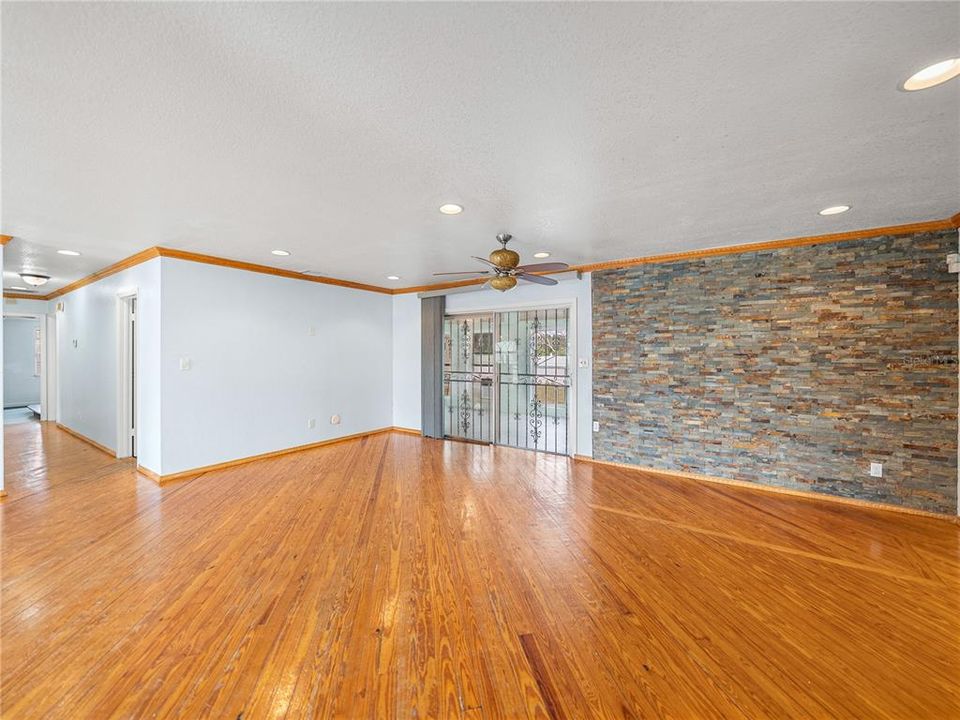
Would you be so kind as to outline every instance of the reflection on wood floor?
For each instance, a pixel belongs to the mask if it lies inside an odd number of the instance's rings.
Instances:
[[[2,505],[2,714],[4,718],[193,718],[410,717],[960,718],[960,526],[947,521],[857,508],[572,462],[557,456],[384,434],[220,471],[161,489],[132,469],[48,424],[26,423],[6,427],[7,498]]]

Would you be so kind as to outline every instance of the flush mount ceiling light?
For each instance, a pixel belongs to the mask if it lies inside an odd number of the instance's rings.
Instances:
[[[450,215],[455,215],[459,214],[463,211],[463,207],[461,205],[452,203],[447,203],[449,204],[444,204],[439,207],[439,211],[443,214]]]
[[[78,251],[61,249],[57,251],[59,254],[67,256],[79,256],[82,254]]]
[[[843,213],[851,209],[850,206],[844,205],[838,205],[836,206],[831,206],[823,209],[819,211],[819,215],[824,216],[834,215]]]
[[[20,274],[21,279],[30,286],[37,287],[44,285],[50,278],[49,276],[36,273],[24,272]]]
[[[550,253],[545,251],[540,251],[535,253],[534,252],[533,257],[536,258],[541,259],[546,258],[550,256]]]
[[[960,58],[951,58],[929,66],[915,73],[903,83],[903,89],[907,91],[915,91],[929,88],[946,82],[955,77],[960,76]]]
[[[29,291],[28,288],[20,286],[12,286],[8,289],[18,291]]]
[[[289,256],[291,253],[288,251],[280,249],[276,249],[271,251],[271,255],[272,254],[276,256]]]
[[[390,275],[386,276],[386,279],[394,281],[402,279],[399,277],[401,276],[393,275]]]

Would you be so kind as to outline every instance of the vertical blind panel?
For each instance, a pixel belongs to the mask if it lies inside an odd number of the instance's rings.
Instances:
[[[421,360],[422,432],[425,437],[443,438],[442,398],[441,394],[442,372],[442,357],[445,307],[445,296],[428,297],[421,300],[422,356]]]

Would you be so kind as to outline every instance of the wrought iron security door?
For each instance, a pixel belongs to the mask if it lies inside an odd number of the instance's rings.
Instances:
[[[480,316],[448,316],[445,320],[444,347],[444,430],[446,436],[563,454],[568,454],[570,375],[568,363],[568,311],[565,307],[506,312]]]
[[[494,389],[495,383],[494,350],[495,318],[491,315],[477,316],[447,316],[444,321],[443,360],[444,364],[443,383],[444,436],[489,443],[494,441]]]

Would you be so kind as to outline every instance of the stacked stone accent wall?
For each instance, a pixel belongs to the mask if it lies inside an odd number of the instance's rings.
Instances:
[[[955,514],[957,510],[958,279],[947,272],[945,256],[957,248],[956,230],[899,237],[884,237],[596,272],[592,275],[594,420],[601,424],[593,442],[594,458],[660,469],[691,472]],[[869,476],[870,461],[883,462],[883,478]]]

